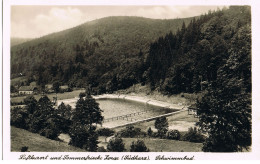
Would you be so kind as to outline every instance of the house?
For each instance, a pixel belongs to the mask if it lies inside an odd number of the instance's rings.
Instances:
[[[48,84],[46,85],[45,86],[45,91],[48,93],[54,93],[54,91],[52,87],[54,86],[52,84]]]
[[[19,94],[34,94],[38,92],[38,91],[37,87],[31,86],[21,86],[19,89]]]
[[[189,106],[188,109],[188,114],[190,115],[194,115],[194,117],[197,117],[197,108],[196,104],[193,104]]]

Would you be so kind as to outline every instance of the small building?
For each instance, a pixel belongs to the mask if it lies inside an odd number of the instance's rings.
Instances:
[[[60,86],[60,92],[71,92],[73,90],[67,85],[62,85],[64,86]]]
[[[50,93],[54,93],[54,91],[52,87],[54,86],[52,84],[48,84],[46,85],[45,86],[45,92]]]
[[[194,115],[194,117],[197,117],[197,108],[196,104],[193,104],[189,106],[188,109],[188,114],[190,115]]]
[[[34,94],[38,92],[38,91],[37,87],[31,86],[21,86],[19,89],[19,94]]]

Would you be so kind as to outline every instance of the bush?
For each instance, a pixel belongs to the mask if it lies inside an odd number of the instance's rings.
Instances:
[[[193,127],[189,128],[188,132],[183,136],[182,140],[192,142],[201,143],[205,141],[205,136],[204,136],[198,131],[196,127],[192,128]]]
[[[151,137],[153,134],[153,132],[150,126],[147,131],[147,135]]]
[[[107,150],[102,146],[103,147],[98,147],[97,152],[107,152]]]
[[[23,146],[21,149],[21,152],[28,152],[28,147],[27,146]]]
[[[11,125],[17,127],[17,128],[28,129],[28,127],[27,122],[29,118],[28,118],[29,116],[28,112],[25,108],[15,107],[15,108],[11,110]]]
[[[111,129],[107,128],[100,128],[102,129],[98,129],[97,132],[99,136],[104,136],[108,137],[114,135],[115,131]]]
[[[85,95],[87,94],[83,92],[82,91],[79,95],[80,98],[87,96]]]
[[[179,131],[177,130],[171,130],[167,132],[167,139],[179,140],[181,136]]]
[[[125,150],[125,146],[122,139],[118,137],[117,137],[110,139],[110,140],[107,146],[107,150],[110,152],[123,152]]]
[[[146,133],[140,130],[142,129],[138,128],[135,128],[135,127],[131,125],[132,126],[128,126],[124,129],[120,131],[116,134],[116,136],[123,137],[128,137],[132,138],[137,137],[145,137],[146,135]]]
[[[145,141],[139,140],[138,139],[136,143],[133,141],[130,147],[130,152],[149,152],[149,150],[146,146],[144,142]]]

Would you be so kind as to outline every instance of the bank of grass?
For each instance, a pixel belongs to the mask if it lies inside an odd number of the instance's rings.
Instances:
[[[81,92],[85,92],[85,90],[83,89],[78,89],[80,90],[75,90],[71,92],[58,93],[57,96],[57,98],[58,100],[69,99],[73,98],[78,97]],[[27,96],[22,96],[20,97],[13,97],[11,98],[11,102],[22,102],[26,97]],[[56,93],[51,93],[46,95],[49,97],[50,101],[51,99],[52,101],[53,97],[56,97]],[[41,96],[40,94],[36,95],[32,95],[34,96],[36,100],[38,100],[42,97]]]
[[[72,146],[71,146],[66,143],[58,141],[48,139],[48,138],[41,136],[38,134],[32,133],[26,130],[18,128],[11,126],[11,151],[14,152],[20,152],[22,147],[26,146],[28,147],[28,151],[33,152],[85,152],[85,150]]]
[[[150,87],[146,85],[142,86],[141,84],[137,84],[132,86],[127,89],[117,91],[114,93],[121,94],[128,94],[128,95],[144,97],[155,100],[166,102],[174,104],[179,104],[179,103],[187,105],[190,105],[196,102],[197,98],[199,99],[201,98],[201,94],[194,94],[184,93],[172,95],[164,95],[158,91],[151,91]]]
[[[196,143],[184,141],[171,140],[165,139],[145,138],[143,139],[142,139],[147,147],[149,148],[150,152],[202,152],[202,148],[203,144],[201,143]],[[123,138],[123,141],[125,144],[126,151],[130,151],[130,147],[132,142],[135,141],[137,141],[137,138]]]

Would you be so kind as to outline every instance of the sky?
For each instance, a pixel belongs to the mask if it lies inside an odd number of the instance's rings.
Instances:
[[[210,10],[217,10],[217,8],[221,8],[224,6],[27,6],[18,5],[14,6],[11,6],[11,37],[28,38],[34,38],[39,37],[55,32],[61,31],[66,29],[71,28],[86,22],[105,17],[112,16],[137,16],[149,18],[160,19],[167,19],[182,18],[196,16],[206,13]]]

